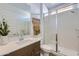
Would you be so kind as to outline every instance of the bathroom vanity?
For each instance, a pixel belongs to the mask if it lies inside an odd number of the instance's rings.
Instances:
[[[38,38],[39,39],[35,38],[28,38],[27,40],[17,41],[15,43],[15,41],[7,44],[3,46],[0,46],[0,55],[9,56],[39,56],[40,54],[40,39]]]
[[[20,49],[10,53],[5,56],[39,56],[40,54],[40,41],[39,41],[37,42],[36,42],[30,45],[24,47]]]

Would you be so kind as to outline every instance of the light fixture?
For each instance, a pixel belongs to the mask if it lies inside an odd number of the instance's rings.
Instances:
[[[72,5],[67,7],[59,9],[58,8],[58,13],[60,13],[66,11],[73,9],[73,6]]]

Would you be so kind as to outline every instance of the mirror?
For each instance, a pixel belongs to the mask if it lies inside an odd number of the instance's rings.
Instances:
[[[9,35],[15,35],[15,36],[19,34],[26,35],[31,35],[30,31],[31,33],[30,28],[31,30],[31,18],[30,14],[31,16],[30,10],[30,6],[25,3],[2,3],[4,4],[0,4],[0,19],[1,21],[4,17],[9,27],[10,32]]]

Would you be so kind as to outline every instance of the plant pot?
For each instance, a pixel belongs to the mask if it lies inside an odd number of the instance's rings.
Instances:
[[[0,45],[4,45],[8,43],[8,37],[6,36],[1,36],[0,39]]]

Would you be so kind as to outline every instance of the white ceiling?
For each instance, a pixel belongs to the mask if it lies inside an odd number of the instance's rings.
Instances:
[[[64,4],[65,3],[47,3],[45,4],[48,10],[53,9],[51,8],[55,8]]]
[[[43,13],[47,13],[49,9],[50,10],[55,9],[55,8],[59,8],[61,5],[63,7],[69,5],[73,3],[43,3]],[[27,5],[31,6],[31,10],[32,14],[40,14],[40,3],[31,3]]]
[[[60,5],[63,5],[63,3],[44,3],[43,6],[43,13],[49,12],[47,11],[51,9],[52,9]],[[40,3],[29,3],[31,4],[27,4],[31,6],[31,12],[34,14],[40,14]]]

